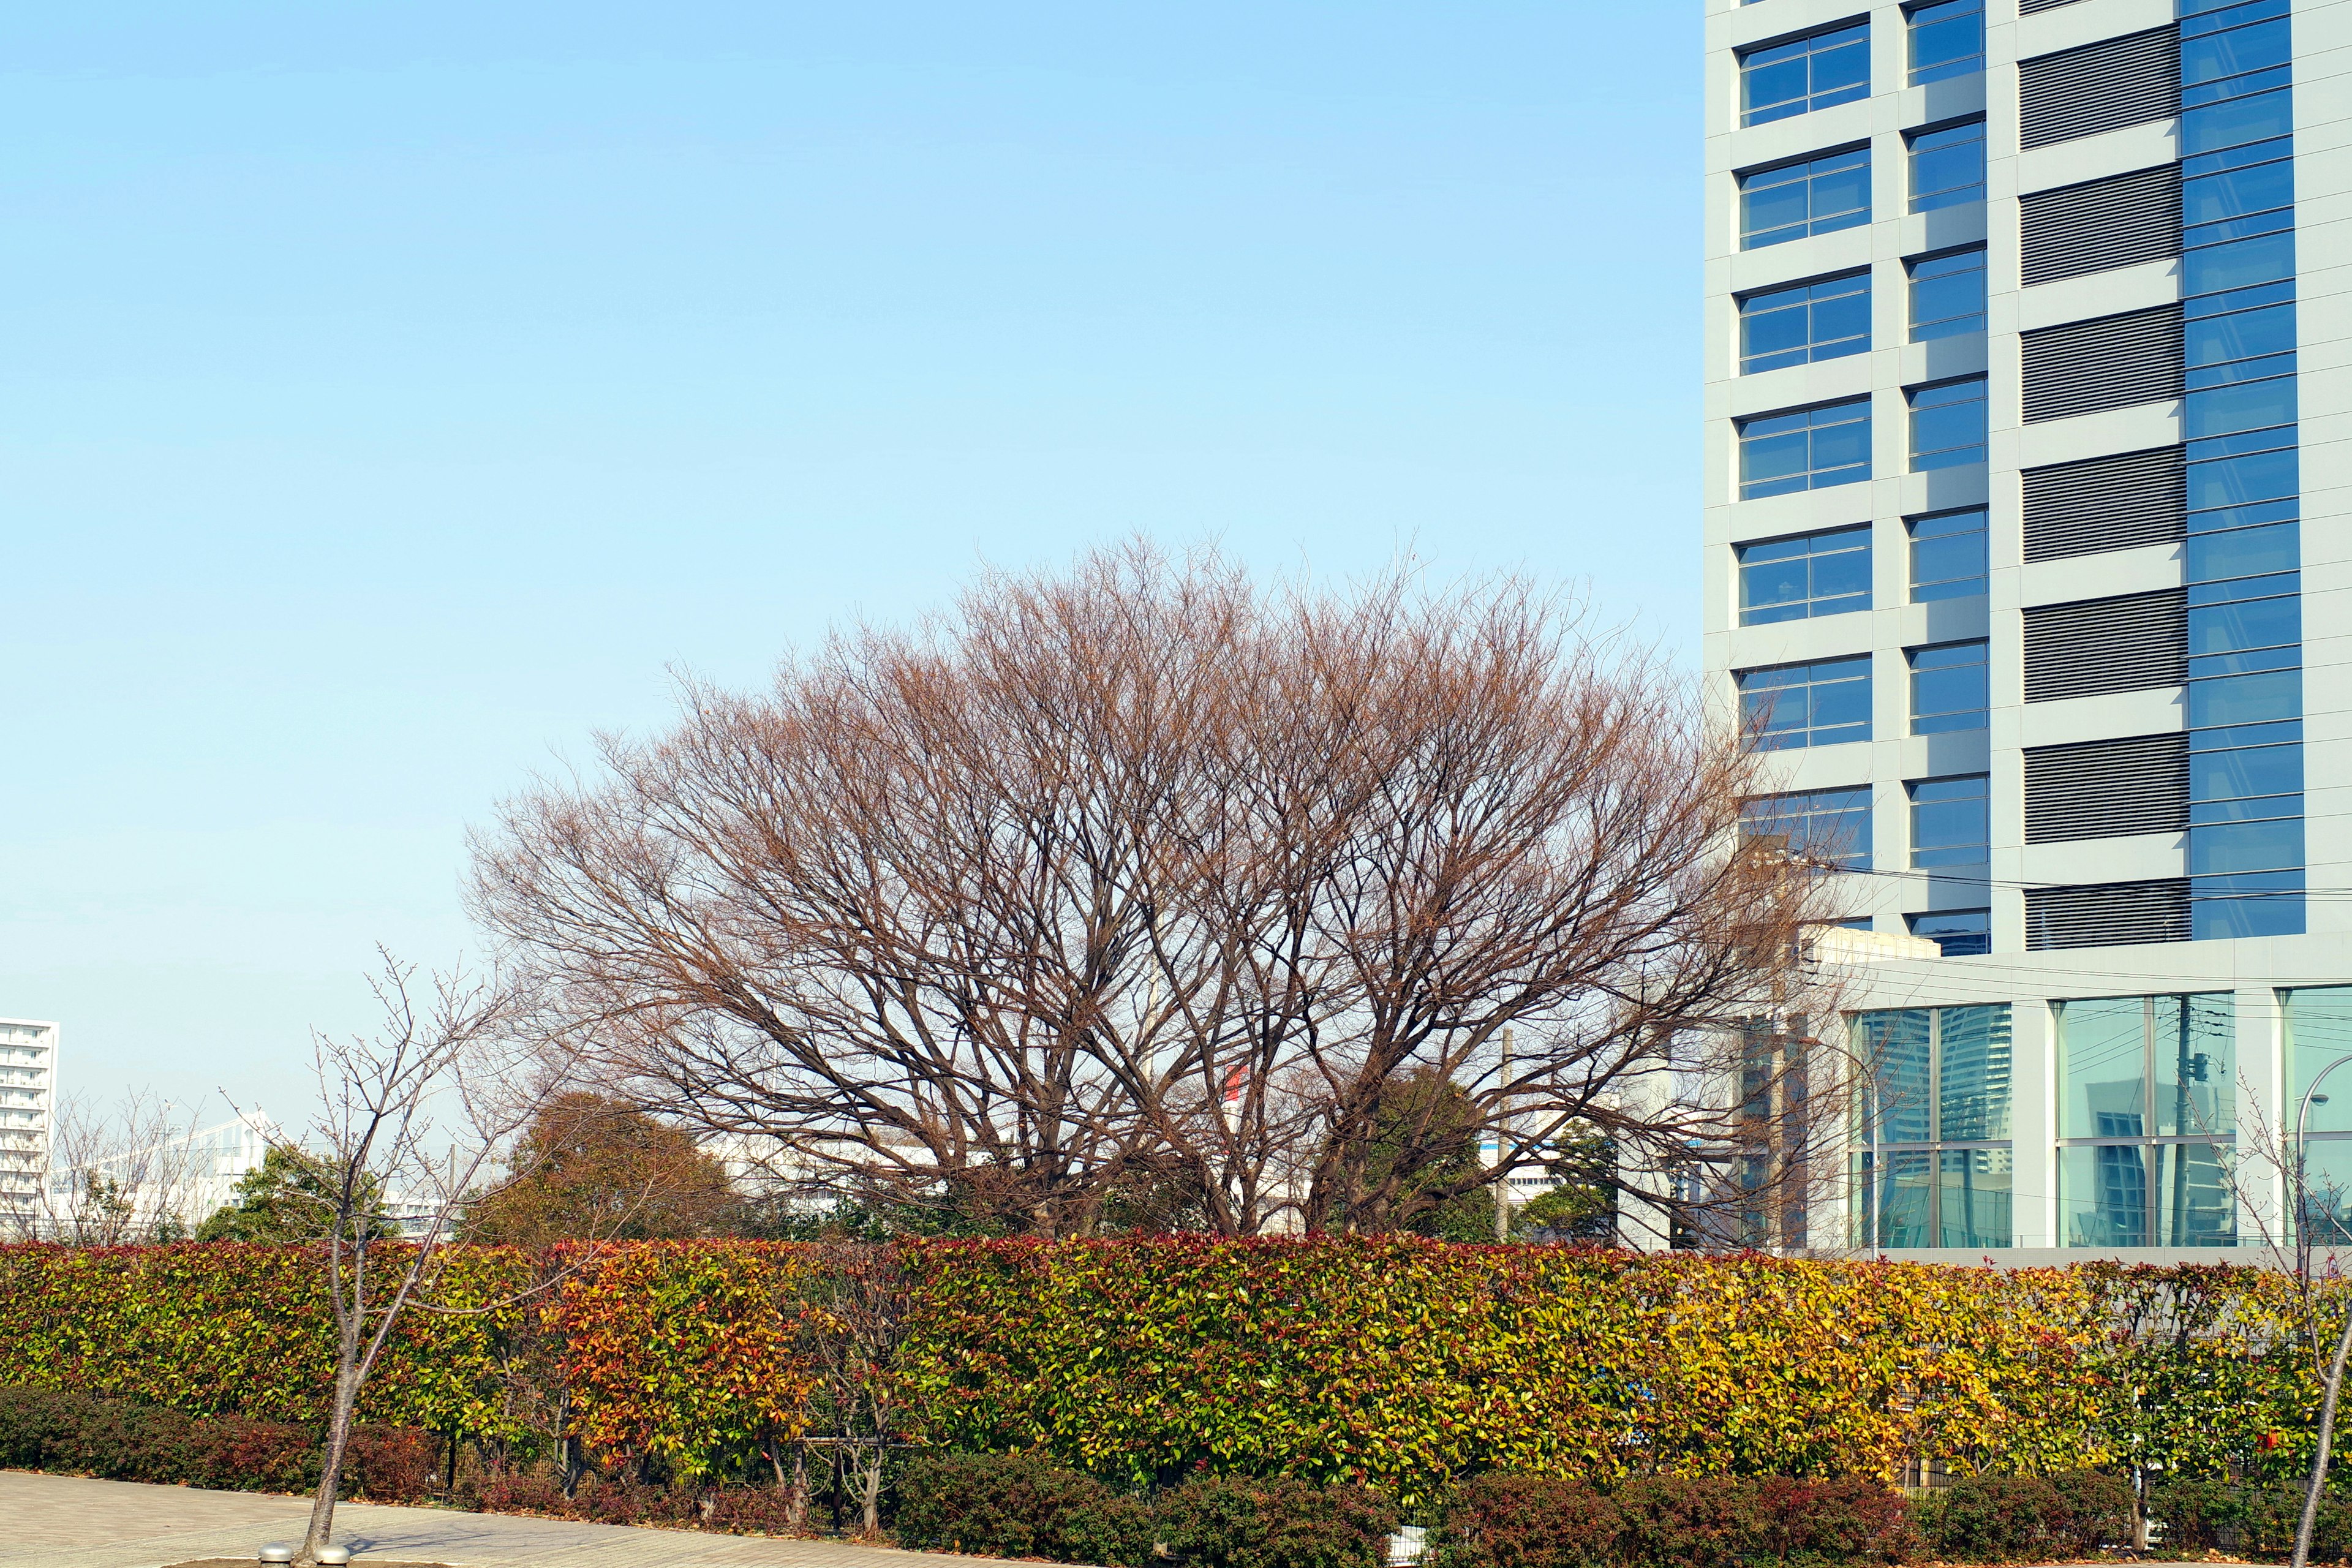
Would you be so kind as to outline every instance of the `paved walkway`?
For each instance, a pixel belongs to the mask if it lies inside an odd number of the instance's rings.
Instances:
[[[741,1537],[347,1502],[336,1510],[336,1540],[352,1548],[357,1561],[433,1563],[457,1568],[949,1568],[984,1562],[829,1542]],[[216,1491],[0,1470],[0,1568],[153,1568],[212,1558],[254,1563],[258,1547],[268,1542],[299,1542],[308,1520],[308,1499]]]

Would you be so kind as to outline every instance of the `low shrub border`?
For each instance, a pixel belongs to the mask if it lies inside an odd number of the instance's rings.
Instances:
[[[227,1489],[301,1492],[316,1489],[320,1473],[321,1438],[316,1428],[238,1416],[197,1418],[170,1408],[33,1388],[0,1386],[0,1467],[88,1475],[104,1479]],[[434,1435],[410,1428],[363,1425],[353,1431],[346,1496],[383,1502],[412,1502],[431,1494],[440,1444]]]

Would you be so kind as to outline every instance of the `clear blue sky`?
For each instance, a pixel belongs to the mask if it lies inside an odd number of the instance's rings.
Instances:
[[[1410,545],[1444,575],[1509,566],[1589,584],[1603,608],[1685,648],[1696,640],[1697,6],[1685,4],[803,4],[127,2],[11,8],[0,24],[0,503],[6,507],[0,814],[0,1014],[64,1022],[68,1091],[231,1089],[283,1115],[300,1110],[307,1029],[363,1023],[360,976],[378,939],[428,963],[479,947],[459,910],[463,833],[533,772],[583,754],[593,730],[661,723],[672,666],[747,684],[841,617],[899,617],[940,601],[976,562],[1041,563],[1128,532],[1218,541],[1264,564],[1345,576]]]

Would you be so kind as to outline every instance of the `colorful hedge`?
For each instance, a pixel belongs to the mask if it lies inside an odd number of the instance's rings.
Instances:
[[[908,1288],[904,1324],[881,1369],[909,1441],[964,1451],[1037,1450],[1117,1481],[1167,1480],[1192,1468],[1372,1485],[1412,1503],[1459,1473],[1495,1468],[1610,1482],[1637,1473],[1900,1477],[1909,1462],[1935,1458],[1958,1473],[2131,1465],[2178,1474],[2291,1474],[2305,1463],[2315,1384],[2292,1280],[2218,1266],[2020,1271],[1338,1238],[1233,1243],[1168,1237],[1092,1242],[926,1241],[898,1248]],[[527,1460],[575,1439],[592,1454],[678,1478],[757,1475],[803,1429],[827,1430],[825,1252],[788,1243],[647,1243],[534,1256],[485,1248],[453,1254],[431,1311],[413,1314],[365,1402],[364,1419],[463,1433],[498,1456]],[[301,1252],[217,1246],[84,1251],[0,1247],[0,1335],[20,1382],[216,1414],[313,1421],[328,1382],[326,1331],[316,1264]],[[2352,1291],[2323,1291],[2323,1321]]]

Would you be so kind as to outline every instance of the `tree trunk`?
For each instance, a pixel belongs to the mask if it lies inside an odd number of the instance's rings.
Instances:
[[[793,1446],[792,1484],[787,1517],[789,1527],[797,1531],[806,1528],[810,1493],[806,1462],[806,1444],[796,1440]]]
[[[331,1542],[332,1521],[360,1382],[353,1346],[347,1348],[338,1373],[320,1480],[305,1539],[295,1560],[298,1564],[316,1564],[318,1552]]]
[[[2292,1559],[2293,1568],[2306,1568],[2316,1513],[2327,1473],[2338,1401],[2348,1355],[2352,1355],[2352,1313],[2347,1313],[2325,1383],[2315,1451]]]
[[[862,1479],[861,1534],[870,1539],[878,1533],[878,1504],[885,1450],[882,1439],[877,1436],[866,1455]]]

